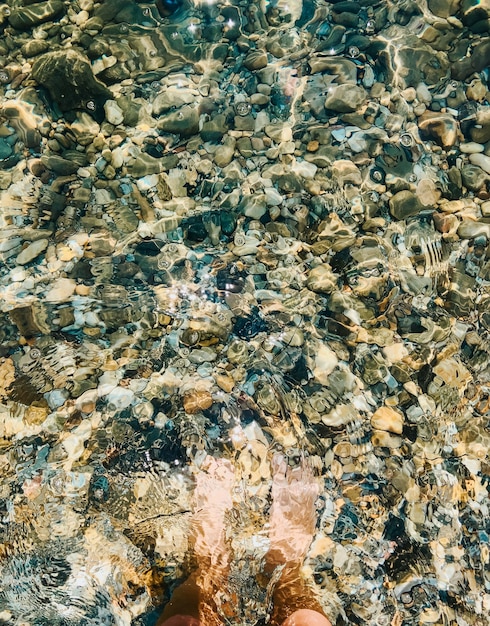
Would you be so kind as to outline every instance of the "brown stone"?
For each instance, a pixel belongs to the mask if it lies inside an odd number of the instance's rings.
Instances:
[[[457,141],[459,134],[459,126],[457,121],[452,116],[448,114],[426,111],[419,117],[419,129],[423,138],[434,140],[437,144],[446,149],[452,147]]]
[[[213,403],[213,398],[209,391],[201,390],[193,390],[185,394],[183,398],[183,407],[187,414],[195,414],[207,409],[210,408]]]

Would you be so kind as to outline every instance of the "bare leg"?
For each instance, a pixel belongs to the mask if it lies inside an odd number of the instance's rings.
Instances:
[[[301,609],[296,611],[292,614],[283,622],[282,626],[331,626],[331,622],[318,611],[307,609]]]
[[[227,576],[229,568],[229,550],[225,540],[225,520],[226,512],[232,508],[232,491],[234,480],[234,470],[230,460],[208,457],[204,473],[198,475],[195,493],[195,511],[193,527],[195,551],[199,565],[197,580],[200,594],[199,613],[202,626],[221,626],[218,608],[221,604],[220,595],[227,590]]]
[[[266,557],[266,569],[270,574],[277,566],[283,570],[274,592],[274,610],[271,622],[273,626],[331,626],[300,574],[300,569],[314,534],[316,516],[315,503],[319,490],[310,467],[305,463],[292,470],[288,467],[282,455],[275,455],[273,462],[272,504],[270,518],[270,549]],[[232,507],[231,491],[234,477],[233,467],[230,462],[209,457],[205,473],[198,474],[195,495],[195,509],[193,529],[195,550],[199,565],[198,572],[178,589],[160,619],[159,626],[222,626],[219,615],[217,598],[222,591],[227,589],[227,574],[229,567],[229,557],[224,532],[226,511]],[[194,588],[195,600],[191,602],[186,590],[189,586]],[[199,622],[194,616],[199,605]],[[193,604],[194,610],[189,610]]]
[[[282,626],[332,626],[328,619],[316,611],[305,609],[301,609],[296,611],[283,622]],[[162,626],[200,626],[200,622],[195,617],[184,615],[177,615],[165,620],[162,624]]]
[[[195,618],[191,616],[187,615],[176,615],[167,619],[163,622],[158,622],[163,626],[199,626],[199,621]]]
[[[203,471],[197,475],[194,496],[194,512],[192,526],[192,539],[199,569],[174,592],[171,600],[167,605],[157,625],[162,626],[221,626],[218,615],[219,593],[226,589],[227,573],[229,565],[229,556],[225,538],[225,514],[232,506],[232,490],[234,479],[233,465],[227,460],[214,458],[209,456],[203,466]]]
[[[311,590],[301,576],[301,566],[313,538],[316,522],[316,511],[315,502],[319,492],[319,486],[309,465],[304,460],[299,467],[292,469],[288,467],[285,458],[279,454],[273,456],[273,470],[272,503],[270,515],[270,549],[266,557],[266,568],[270,574],[277,567],[282,567],[282,573],[274,592],[274,609],[271,621],[272,625],[293,626],[332,626],[324,615]]]

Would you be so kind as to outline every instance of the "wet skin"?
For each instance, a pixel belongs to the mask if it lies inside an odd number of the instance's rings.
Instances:
[[[304,460],[298,468],[290,469],[281,454],[275,454],[272,460],[273,479],[269,537],[270,547],[265,559],[266,574],[271,574],[279,566],[283,569],[273,594],[273,609],[270,624],[274,626],[332,626],[300,574],[300,569],[313,537],[316,519],[315,501],[319,493],[319,487],[308,464]],[[227,572],[231,558],[225,540],[225,514],[232,506],[232,493],[234,474],[233,465],[227,460],[208,457],[201,474],[197,476],[194,498],[194,513],[193,535],[194,549],[199,565],[198,570],[176,590],[158,622],[158,626],[222,626],[223,622],[218,613],[214,597],[222,592],[226,592]]]

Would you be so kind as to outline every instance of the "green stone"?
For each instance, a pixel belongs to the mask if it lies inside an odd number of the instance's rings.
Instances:
[[[12,10],[9,16],[9,22],[12,27],[18,30],[27,30],[39,24],[52,20],[60,15],[64,12],[64,3],[57,0],[50,0],[47,2],[41,2],[27,6],[23,6]]]
[[[32,67],[32,78],[43,87],[47,89],[53,101],[57,103],[61,111],[67,111],[79,108],[85,108],[87,102],[104,101],[112,97],[111,92],[93,76],[90,62],[83,54],[71,49],[48,52],[35,60]]]

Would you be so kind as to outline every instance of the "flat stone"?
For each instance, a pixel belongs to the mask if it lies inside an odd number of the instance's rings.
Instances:
[[[76,120],[72,123],[70,128],[79,144],[83,146],[89,145],[100,132],[100,125],[87,113],[83,112],[79,112]]]
[[[8,18],[10,25],[17,30],[27,30],[39,24],[52,20],[60,15],[64,12],[64,3],[57,0],[50,0],[47,2],[40,2],[26,6],[19,7],[12,10]]]
[[[18,133],[24,144],[29,148],[38,148],[41,141],[41,135],[37,127],[37,120],[32,111],[33,107],[27,103],[20,100],[7,100],[0,109],[0,113],[3,117],[7,118],[10,124]]]
[[[174,108],[178,108],[185,105],[190,105],[196,101],[196,92],[190,89],[176,86],[167,86],[163,92],[159,93],[153,102],[152,107],[152,111],[153,115],[158,116]]]
[[[423,178],[417,186],[416,194],[421,203],[426,207],[428,206],[435,205],[439,199],[441,195],[440,191],[432,180],[428,178]]]
[[[485,217],[490,217],[490,201],[486,201],[481,204],[480,207],[482,214]]]
[[[317,293],[330,293],[336,289],[336,278],[328,264],[321,264],[309,270],[307,281],[307,285],[309,289]]]
[[[266,202],[268,206],[278,206],[282,203],[284,199],[282,195],[273,187],[269,187],[264,190],[265,192]]]
[[[441,361],[434,367],[433,371],[437,376],[443,380],[446,385],[460,389],[464,388],[470,381],[472,377],[470,373],[462,363],[453,358],[446,358]]]
[[[49,42],[45,40],[32,39],[22,46],[21,51],[23,55],[27,58],[31,58],[40,54],[44,53],[48,51],[50,46]]]
[[[460,9],[463,23],[466,26],[471,26],[479,21],[483,20],[490,17],[490,4],[489,0],[478,0],[476,3],[475,0],[462,0]]]
[[[253,219],[260,219],[267,211],[267,207],[266,198],[265,194],[258,194],[245,195],[240,203],[240,209],[244,215]]]
[[[316,381],[323,385],[328,385],[330,375],[338,364],[338,359],[335,353],[324,343],[320,343],[315,352],[314,364],[312,370],[313,375]]]
[[[19,265],[25,265],[32,261],[39,255],[47,249],[48,245],[48,239],[39,239],[31,243],[18,254],[15,262]]]
[[[107,100],[104,105],[104,109],[106,117],[107,122],[116,126],[123,123],[124,117],[123,111],[118,105],[116,101],[112,100]]]
[[[390,214],[397,219],[402,220],[416,215],[425,208],[416,195],[406,189],[395,194],[389,201]]]
[[[263,106],[269,103],[270,98],[266,95],[261,93],[255,93],[257,94],[252,94],[250,98],[250,103],[253,105],[259,106]]]
[[[459,8],[460,0],[428,0],[428,7],[431,12],[436,16],[446,18],[456,14]]]
[[[41,156],[41,161],[44,166],[57,174],[65,176],[66,175],[74,174],[80,168],[79,164],[73,162],[62,157],[56,155],[52,155],[48,156],[45,155]]]
[[[481,72],[488,64],[488,60],[490,53],[490,38],[487,38],[476,44],[471,53],[471,56],[462,58],[454,63],[451,68],[452,77],[458,80],[465,80],[472,74],[476,72]],[[487,19],[483,21],[486,32],[488,32],[488,26],[489,20]]]
[[[250,71],[262,69],[266,67],[268,63],[267,52],[260,50],[251,50],[246,56],[242,64]]]
[[[488,107],[483,107],[477,111],[476,118],[476,124],[471,128],[470,132],[472,140],[475,142],[484,144],[490,141],[490,107],[486,106]]]
[[[4,138],[0,138],[0,160],[6,159],[6,158],[10,157],[13,151],[12,147]]]
[[[481,168],[485,172],[490,175],[490,157],[484,154],[480,154],[474,153],[469,155],[469,159],[472,164],[477,166]]]
[[[458,235],[463,239],[471,239],[480,236],[484,236],[488,239],[490,239],[490,223],[477,222],[473,220],[467,219],[463,219],[457,231]]]
[[[232,137],[228,136],[224,139],[223,145],[219,146],[214,155],[214,161],[217,166],[221,168],[225,167],[230,164],[233,158],[235,150],[236,140]]]
[[[342,187],[346,184],[361,185],[362,181],[362,176],[361,172],[357,166],[349,160],[345,159],[336,160],[332,165],[332,171],[336,179]]]
[[[383,406],[376,410],[371,419],[371,424],[374,429],[390,432],[397,434],[402,434],[404,421],[403,414],[391,407]]]
[[[488,177],[482,169],[476,165],[469,164],[465,164],[461,170],[462,181],[464,185],[468,190],[473,191],[478,191],[484,186],[486,181]]]
[[[235,130],[250,132],[255,129],[255,120],[252,114],[248,114],[250,115],[242,116],[238,115],[234,117],[234,126]]]
[[[254,153],[252,147],[251,141],[249,137],[242,137],[237,140],[237,148],[240,153],[243,157],[248,158],[252,157]]]
[[[221,141],[221,140],[228,130],[228,127],[226,123],[226,119],[225,115],[219,114],[203,124],[200,131],[200,135],[203,141],[208,141],[214,143]]]
[[[153,157],[145,153],[140,153],[130,165],[128,165],[128,172],[135,178],[141,178],[153,174],[158,174],[161,170],[160,160]]]
[[[466,143],[460,143],[459,148],[462,153],[469,154],[476,154],[484,151],[485,147],[484,145],[479,143],[473,142],[470,142]]]
[[[265,132],[267,136],[277,143],[284,142],[288,142],[292,140],[292,130],[289,125],[281,124],[270,124],[265,127]]]
[[[366,93],[364,89],[356,85],[344,84],[332,87],[331,93],[329,92],[325,101],[325,108],[341,113],[355,112],[362,104],[366,98]]]
[[[448,214],[450,215],[444,214],[434,213],[432,217],[433,217],[434,224],[437,231],[445,234],[451,232],[456,232],[459,224],[458,218],[454,215]]]
[[[347,59],[343,59],[336,57],[332,58],[331,56],[313,56],[309,62],[311,74],[320,73],[324,73],[335,77],[335,82],[338,84],[348,84],[357,85],[357,66],[351,61]]]
[[[193,135],[199,131],[199,116],[198,109],[193,106],[183,106],[177,111],[172,112],[160,117],[157,123],[157,127],[161,130],[168,133],[177,134],[184,137],[188,137]]]

